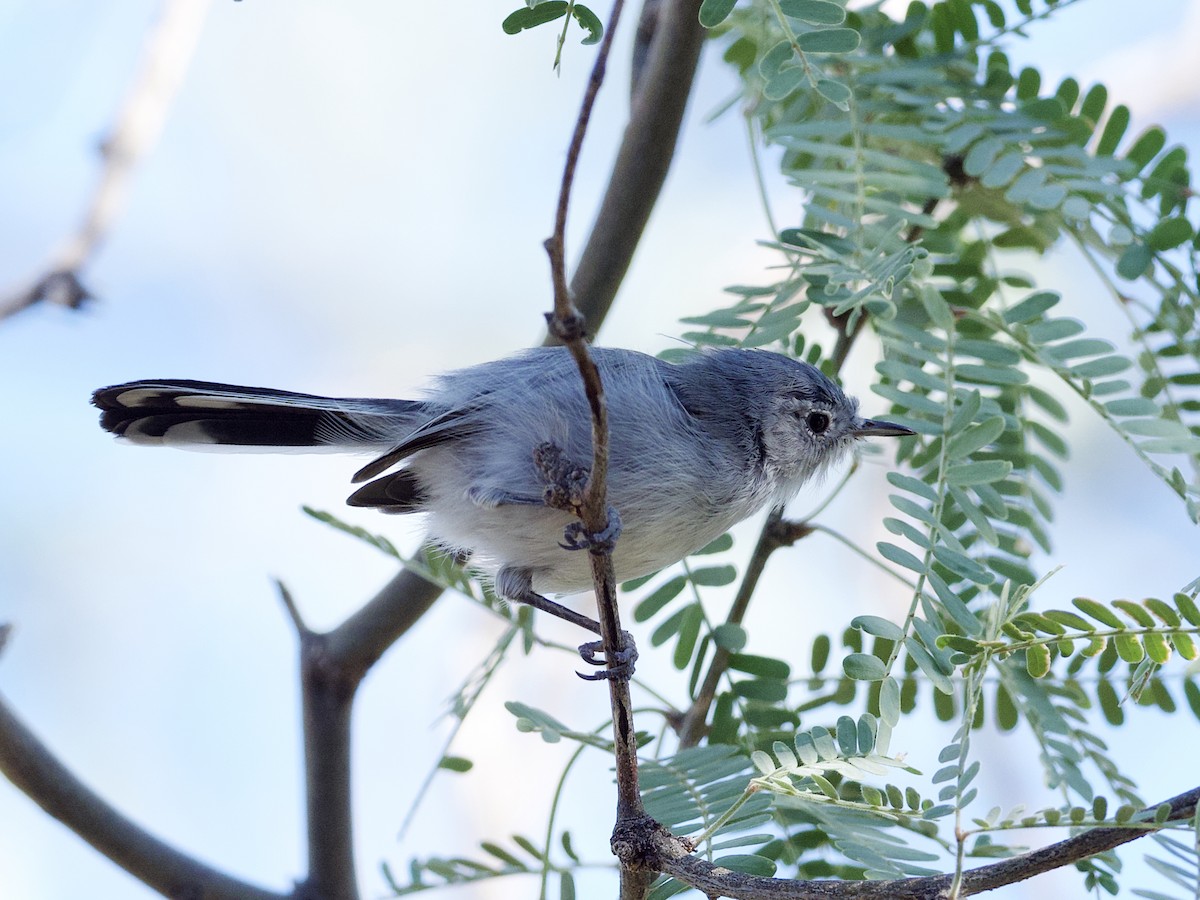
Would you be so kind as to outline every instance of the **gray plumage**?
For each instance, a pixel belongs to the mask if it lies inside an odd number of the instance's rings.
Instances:
[[[580,466],[591,464],[591,418],[575,362],[563,348],[544,348],[442,375],[423,400],[333,399],[289,392],[189,381],[138,381],[95,391],[103,428],[134,443],[189,447],[208,445],[370,451],[378,455],[353,480],[371,480],[347,502],[395,513],[425,512],[431,536],[449,550],[471,552],[473,565],[498,577],[498,585],[530,585],[540,593],[568,593],[587,589],[591,582],[587,553],[566,552],[559,546],[571,515],[543,505],[544,481],[533,461],[533,448],[551,442]],[[860,418],[855,400],[812,366],[766,351],[717,350],[674,365],[634,351],[593,348],[608,401],[610,425],[609,500],[624,524],[612,558],[620,581],[656,571],[697,550],[764,506],[791,498],[802,484],[843,457],[858,437],[913,433],[900,426]]]

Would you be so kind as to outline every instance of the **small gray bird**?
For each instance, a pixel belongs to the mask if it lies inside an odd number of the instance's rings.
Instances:
[[[366,484],[349,497],[348,504],[393,513],[426,513],[431,537],[450,551],[470,553],[473,566],[494,576],[498,594],[519,601],[586,590],[592,583],[587,555],[563,550],[564,529],[574,517],[545,503],[546,478],[534,461],[534,448],[551,443],[579,466],[591,464],[591,417],[574,359],[562,348],[543,348],[442,375],[423,400],[335,399],[276,390],[183,380],[138,381],[100,389],[92,395],[105,429],[133,443],[187,447],[210,445],[364,451],[379,454],[352,479]],[[608,402],[610,430],[608,500],[623,524],[612,558],[619,581],[644,575],[679,561],[766,505],[788,501],[804,483],[843,457],[858,437],[913,435],[908,427],[859,417],[856,402],[813,366],[767,351],[715,350],[674,365],[632,350],[593,348]]]

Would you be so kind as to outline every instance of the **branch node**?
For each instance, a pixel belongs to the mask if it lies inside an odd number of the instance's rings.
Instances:
[[[568,299],[569,310],[566,314],[562,314],[557,311],[545,314],[549,331],[554,338],[564,344],[569,344],[587,339],[585,318]]]
[[[769,538],[775,549],[787,546],[791,546],[801,539],[813,533],[816,529],[807,522],[799,522],[783,519],[771,519],[766,524]]]
[[[281,580],[274,579],[275,585],[288,616],[298,636],[302,642],[313,635],[312,630],[307,626],[291,593]]]
[[[610,841],[612,851],[623,867],[658,871],[662,861],[687,856],[695,850],[693,842],[675,835],[650,816],[643,814],[632,818],[618,821],[615,826]]]

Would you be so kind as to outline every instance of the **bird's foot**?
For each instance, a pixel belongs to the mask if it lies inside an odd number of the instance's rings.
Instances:
[[[598,655],[604,653],[603,643],[599,641],[588,642],[579,646],[580,657],[588,664],[597,667],[608,666],[590,674],[577,673],[581,679],[591,681],[610,680],[629,681],[633,674],[638,656],[638,651],[632,636],[629,632],[621,630],[621,646],[611,658]]]

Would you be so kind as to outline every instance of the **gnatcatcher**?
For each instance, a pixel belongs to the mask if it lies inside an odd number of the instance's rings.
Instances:
[[[393,513],[426,513],[431,537],[450,551],[470,554],[474,566],[493,576],[499,595],[560,613],[565,610],[540,595],[579,592],[592,585],[587,553],[566,552],[561,545],[572,515],[546,505],[546,477],[534,460],[535,448],[551,444],[579,466],[591,465],[591,416],[576,364],[564,348],[543,348],[442,375],[423,400],[337,399],[276,390],[183,380],[137,381],[100,389],[92,395],[105,429],[133,443],[187,447],[219,445],[373,452],[380,455],[354,475],[353,482],[369,482],[349,497],[348,504]],[[908,427],[859,417],[856,402],[815,367],[772,352],[730,349],[700,353],[676,365],[630,350],[593,348],[609,408],[610,446],[608,502],[618,513],[623,528],[612,557],[618,580],[628,580],[674,564],[768,504],[788,501],[805,482],[840,459],[859,437],[913,435]],[[595,631],[595,623],[568,610],[565,617]]]

